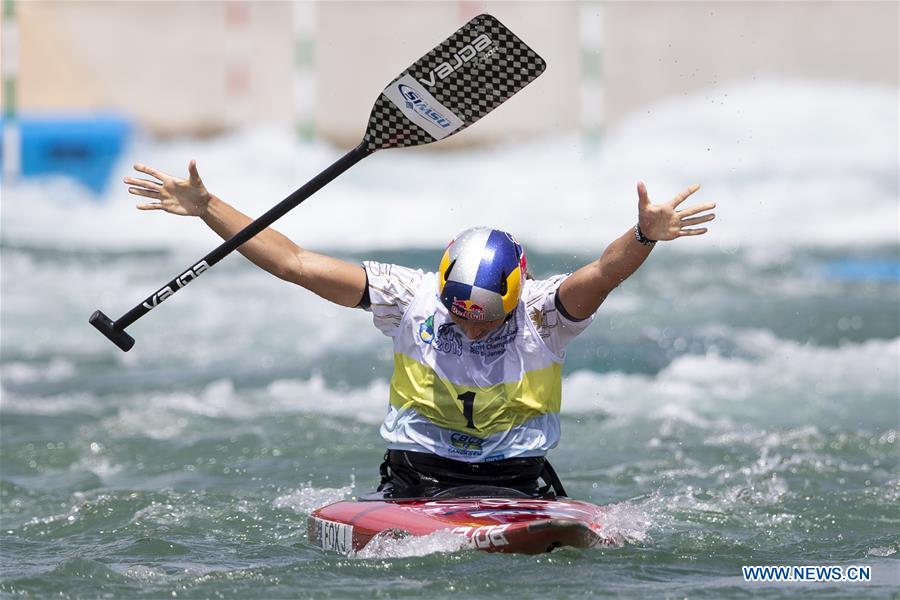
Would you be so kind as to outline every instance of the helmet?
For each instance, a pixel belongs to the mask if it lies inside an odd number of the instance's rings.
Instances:
[[[453,314],[473,321],[490,321],[503,318],[515,309],[518,304],[526,271],[526,256],[523,248],[509,233],[485,227],[477,227],[464,230],[448,245],[441,260],[439,270],[439,296],[443,305]]]

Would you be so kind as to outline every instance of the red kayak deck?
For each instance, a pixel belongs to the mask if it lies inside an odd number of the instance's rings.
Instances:
[[[467,546],[484,551],[536,554],[566,546],[581,548],[616,544],[613,540],[603,535],[602,520],[604,509],[594,504],[565,498],[552,499],[484,498],[460,498],[377,501],[342,501],[313,510],[308,520],[309,542],[325,550],[346,554],[360,551],[374,537],[383,532],[405,535],[421,536],[440,531],[447,531],[465,537]]]

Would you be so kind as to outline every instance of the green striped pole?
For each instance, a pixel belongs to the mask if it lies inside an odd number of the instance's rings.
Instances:
[[[603,125],[604,101],[602,75],[603,11],[602,3],[598,2],[581,2],[579,6],[579,32],[581,56],[581,128],[587,142],[592,143],[599,141]]]
[[[294,61],[293,70],[293,103],[295,128],[300,137],[305,140],[313,139],[315,132],[316,87],[315,62],[315,30],[316,8],[314,2],[294,2],[293,8]]]
[[[21,153],[20,134],[17,109],[17,86],[19,70],[19,54],[18,31],[15,10],[15,0],[3,0],[2,14],[3,18],[2,29],[2,47],[0,51],[2,55],[2,93],[3,115],[3,175],[4,181],[8,182],[19,175],[21,164]]]

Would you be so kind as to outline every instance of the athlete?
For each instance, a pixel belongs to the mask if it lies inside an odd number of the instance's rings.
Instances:
[[[447,247],[435,274],[396,265],[367,262],[357,265],[304,249],[270,227],[243,244],[238,250],[259,267],[339,305],[371,311],[376,327],[394,341],[394,369],[390,386],[390,407],[380,431],[387,444],[378,495],[389,498],[433,496],[451,487],[472,485],[504,487],[529,496],[566,495],[561,484],[544,456],[560,439],[561,371],[567,344],[584,331],[607,295],[640,267],[657,242],[704,234],[708,229],[696,226],[714,219],[712,202],[677,210],[700,186],[692,185],[666,204],[651,204],[645,185],[638,182],[638,223],[611,243],[598,259],[572,273],[534,281],[528,272],[525,250],[509,233],[481,226],[461,232]],[[136,208],[197,217],[226,240],[251,223],[251,219],[206,190],[194,161],[190,162],[185,180],[138,163],[133,168],[149,178],[125,177],[129,192],[148,199]]]

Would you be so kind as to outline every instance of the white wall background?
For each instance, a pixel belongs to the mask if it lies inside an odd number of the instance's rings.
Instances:
[[[476,128],[447,142],[458,144],[607,125],[660,99],[761,77],[898,84],[900,2],[883,2],[363,2],[298,3],[249,1],[107,2],[92,0],[16,2],[21,68],[17,102],[23,111],[113,108],[131,114],[142,127],[157,135],[208,135],[247,125],[300,126],[342,146],[358,141],[374,98],[390,79],[480,11],[493,13],[548,61],[548,71],[524,93],[512,99]]]

